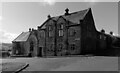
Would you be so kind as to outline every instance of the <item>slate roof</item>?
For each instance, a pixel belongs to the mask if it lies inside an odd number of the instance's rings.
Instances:
[[[87,9],[75,12],[71,13],[68,14],[70,15],[61,15],[62,17],[68,21],[73,22],[71,23],[79,24],[81,19],[83,19],[87,13],[90,8],[88,9]],[[52,19],[57,21],[60,16],[56,16],[58,17],[53,17]]]
[[[62,15],[50,18],[53,20],[57,21],[59,18],[60,17],[62,17],[68,21],[70,21],[72,23],[76,24],[80,24],[80,20],[84,19],[85,16],[91,8],[90,8],[83,10],[71,13],[68,14],[70,15]],[[39,27],[44,28],[45,28],[44,24],[48,21],[50,20],[48,19]]]
[[[13,42],[23,42],[27,41],[28,37],[29,39],[30,33],[31,32],[22,32],[18,37],[13,40]]]

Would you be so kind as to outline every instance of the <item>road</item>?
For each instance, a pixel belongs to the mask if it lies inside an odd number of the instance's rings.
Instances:
[[[118,71],[118,57],[106,57],[98,56],[100,57],[94,56],[96,57],[69,57],[53,58],[39,58],[41,57],[37,58],[20,58],[6,59],[2,59],[2,63],[13,62],[28,63],[29,63],[29,67],[28,67],[24,70],[22,71]]]

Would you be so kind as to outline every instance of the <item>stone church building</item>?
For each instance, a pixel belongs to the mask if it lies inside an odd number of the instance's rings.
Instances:
[[[89,54],[93,54],[98,50],[97,48],[101,46],[98,44],[102,43],[98,40],[102,39],[100,38],[100,34],[102,37],[102,34],[96,30],[95,23],[94,24],[94,19],[93,17],[91,8],[90,8],[83,10],[71,13],[69,13],[69,9],[68,8],[65,10],[65,14],[59,16],[53,17],[52,18],[49,14],[48,17],[48,18],[42,25],[38,26],[37,30],[29,30],[29,32],[24,32],[20,34],[17,38],[12,41],[13,43],[13,54],[16,55],[36,56],[59,56],[72,55]],[[107,47],[105,46],[103,46],[103,49]],[[103,43],[105,42],[103,37]]]

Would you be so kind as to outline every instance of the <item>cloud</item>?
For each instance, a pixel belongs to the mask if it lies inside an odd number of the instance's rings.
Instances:
[[[43,0],[43,2],[44,4],[53,5],[56,3],[56,0]]]
[[[6,43],[10,43],[19,35],[12,33],[7,32],[5,31],[1,31],[0,29],[0,42]]]

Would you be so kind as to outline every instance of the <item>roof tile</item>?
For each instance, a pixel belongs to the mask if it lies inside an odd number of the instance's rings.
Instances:
[[[27,41],[28,37],[30,36],[30,32],[22,32],[17,38],[12,41],[15,42],[23,42]]]

